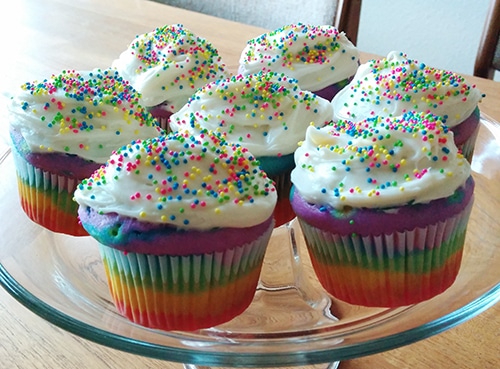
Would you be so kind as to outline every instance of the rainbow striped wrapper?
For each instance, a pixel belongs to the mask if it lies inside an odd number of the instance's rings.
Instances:
[[[135,323],[146,327],[164,330],[193,330],[215,326],[228,321],[240,314],[249,306],[254,296],[268,242],[273,228],[272,223],[265,233],[252,242],[220,252],[186,256],[152,255],[121,251],[101,244],[100,250],[112,298],[119,313]]]
[[[73,194],[79,181],[73,178],[43,170],[34,166],[24,159],[16,150],[12,150],[18,182],[18,190],[22,207],[27,216],[36,223],[54,232],[63,233],[75,236],[83,236],[88,235],[79,222],[77,213],[78,209],[78,204],[73,201]]]
[[[348,235],[340,235],[319,229],[308,224],[302,219],[298,218],[303,231],[313,267],[318,278],[325,290],[336,298],[352,304],[373,307],[395,307],[413,304],[429,299],[443,292],[453,284],[460,268],[467,225],[473,202],[472,199],[466,207],[456,215],[438,223],[403,231],[378,235],[361,236],[356,234]]]

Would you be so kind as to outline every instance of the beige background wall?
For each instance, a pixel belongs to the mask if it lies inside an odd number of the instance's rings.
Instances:
[[[403,51],[413,58],[432,66],[472,75],[474,62],[488,6],[490,0],[363,0],[358,41],[357,45],[361,50],[379,55],[384,55],[393,50]],[[275,29],[287,23],[300,22],[315,24],[331,24],[335,13],[336,5],[335,0],[250,0],[246,1],[236,0],[157,0],[176,6],[182,7],[270,29]],[[500,80],[498,72],[495,79]]]
[[[488,0],[364,0],[361,16],[358,43],[360,49],[380,55],[385,55],[392,50],[404,51],[411,57],[432,66],[452,70],[465,74],[472,74],[474,62],[489,4]],[[500,79],[497,72],[496,79]]]

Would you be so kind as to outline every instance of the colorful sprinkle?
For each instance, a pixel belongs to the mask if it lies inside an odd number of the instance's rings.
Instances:
[[[179,132],[146,140],[137,140],[115,151],[108,163],[79,185],[75,199],[85,202],[91,195],[95,195],[97,205],[103,204],[98,201],[111,195],[105,195],[118,189],[119,193],[112,196],[122,198],[129,187],[126,183],[134,183],[149,192],[133,190],[128,196],[127,215],[153,222],[168,222],[182,227],[193,223],[191,217],[198,217],[197,213],[203,212],[205,217],[219,216],[235,204],[238,208],[252,206],[257,198],[269,203],[269,213],[263,221],[271,214],[276,195],[273,183],[259,167],[259,162],[244,148],[238,145],[226,143],[220,135],[205,131],[198,136],[193,136],[186,132]],[[159,170],[152,168],[145,163],[158,162]],[[208,167],[217,168],[217,174],[208,172]],[[206,153],[203,158],[195,153]],[[110,207],[119,206],[120,201]],[[211,220],[206,219],[203,221],[209,224]],[[123,171],[116,170],[123,167]],[[163,194],[169,194],[166,198]]]

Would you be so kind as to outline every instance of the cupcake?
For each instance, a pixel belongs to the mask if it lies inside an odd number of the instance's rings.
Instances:
[[[304,140],[306,128],[311,125],[323,126],[331,121],[332,111],[330,102],[308,91],[302,90],[295,79],[272,72],[247,75],[239,75],[209,83],[197,91],[183,108],[171,117],[169,123],[172,131],[187,130],[193,133],[206,129],[222,134],[227,141],[243,145],[260,161],[261,167],[276,183],[279,200],[284,199],[283,206],[277,206],[281,218],[288,219],[276,222],[281,224],[294,217],[288,201],[291,183],[290,173],[295,164],[293,154],[299,141]]]
[[[89,176],[105,162],[113,150],[137,138],[146,138],[159,135],[161,131],[155,120],[144,108],[139,105],[137,92],[113,70],[98,70],[81,72],[66,70],[45,80],[25,83],[11,100],[10,111],[10,133],[13,145],[12,151],[17,171],[19,192],[22,208],[33,221],[50,230],[75,236],[87,235],[79,223],[77,216],[77,205],[72,201],[74,189],[79,182]]]
[[[195,136],[179,132],[147,140],[138,140],[117,150],[103,167],[81,183],[75,193],[75,199],[79,205],[79,215],[84,228],[98,241],[113,300],[119,313],[139,325],[162,330],[194,330],[213,326],[226,322],[244,311],[252,301],[258,281],[265,251],[274,226],[272,215],[277,196],[272,183],[260,169],[254,157],[244,147],[228,144],[208,132]]]
[[[301,89],[311,91],[328,100],[332,100],[333,96],[349,82],[356,72],[359,62],[359,52],[343,32],[339,32],[335,27],[328,25],[315,26],[300,23],[287,25],[248,41],[240,56],[239,65],[239,73],[246,75],[261,72],[270,72],[282,73],[298,80]]]
[[[138,35],[111,65],[142,94],[142,104],[148,108],[153,116],[158,119],[162,128],[166,129],[169,116],[180,109],[194,92],[208,82],[229,76],[216,48],[209,42],[193,33],[180,24],[163,26],[148,33]]]
[[[431,114],[408,112],[402,116],[393,118],[372,118],[359,122],[341,120],[322,128],[309,127],[305,140],[295,154],[297,165],[292,174],[291,203],[302,229],[316,275],[326,291],[336,298],[352,304],[374,307],[396,307],[417,303],[431,298],[445,291],[454,282],[460,267],[468,219],[472,207],[474,186],[469,163],[455,146],[452,134],[440,118]]]
[[[395,117],[409,111],[420,111],[440,116],[453,133],[455,142],[466,158],[471,162],[475,143],[479,128],[479,113],[478,104],[483,96],[476,86],[468,84],[465,78],[455,73],[431,67],[409,58],[405,54],[398,52],[390,52],[386,58],[373,60],[361,65],[351,83],[335,96],[332,102],[334,110],[334,120],[344,119],[353,120],[361,120],[378,116],[387,117]]]

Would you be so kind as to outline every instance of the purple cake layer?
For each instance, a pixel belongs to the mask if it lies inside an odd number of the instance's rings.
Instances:
[[[453,133],[455,142],[459,147],[466,142],[469,138],[474,136],[480,122],[480,113],[479,108],[476,108],[472,114],[462,122],[454,127],[450,127],[450,129]]]
[[[344,80],[328,86],[320,90],[315,91],[311,91],[315,94],[327,100],[331,101],[337,93],[350,83],[352,79],[352,77],[349,78]]]
[[[51,153],[35,153],[30,150],[24,138],[20,132],[11,128],[10,130],[10,134],[14,149],[17,151],[19,155],[31,165],[44,171],[74,179],[81,180],[88,177],[103,164],[84,159],[76,155],[55,152]]]
[[[305,201],[293,187],[291,193],[291,203],[293,209],[298,216],[314,227],[333,233],[343,235],[349,235],[356,233],[362,236],[392,233],[398,230],[409,230],[408,227],[414,228],[427,226],[447,219],[461,212],[473,197],[474,185],[473,177],[469,177],[465,186],[457,189],[453,195],[447,198],[434,200],[426,204],[414,204],[388,209],[371,209],[367,208],[359,209],[348,208],[337,210],[327,206],[311,204]]]
[[[273,217],[255,226],[246,228],[221,228],[203,231],[193,230],[183,230],[164,224],[149,223],[129,217],[121,216],[115,213],[101,214],[93,209],[80,207],[79,212],[80,221],[87,232],[103,244],[122,251],[144,254],[180,256],[194,254],[218,252],[226,250],[228,246],[234,247],[241,246],[253,241],[262,235],[274,224]]]

